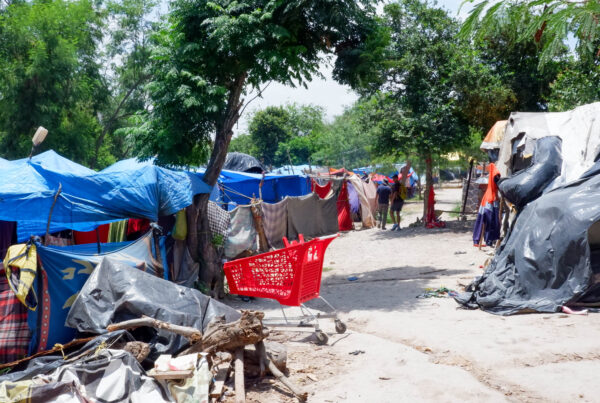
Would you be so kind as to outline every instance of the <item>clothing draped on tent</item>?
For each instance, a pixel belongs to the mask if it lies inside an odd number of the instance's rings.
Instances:
[[[288,201],[288,217],[287,234],[289,240],[293,240],[298,239],[298,235],[302,234],[307,238],[312,238],[336,233],[339,229],[337,215],[337,202],[336,198],[332,196],[326,199],[320,199],[316,194],[312,193],[308,195],[300,197],[290,197]]]
[[[332,187],[332,182],[330,181],[326,183],[326,184],[322,186],[320,185],[313,179],[311,182],[313,192],[314,192],[322,199],[323,199],[327,198],[331,191]]]
[[[30,338],[30,331],[27,325],[27,309],[19,300],[11,288],[5,271],[0,263],[0,363],[7,363],[22,358],[27,355]],[[13,278],[12,281],[17,281],[18,269],[12,273]]]
[[[230,219],[227,238],[225,242],[225,256],[230,259],[234,259],[241,254],[246,251],[254,252],[258,250],[257,243],[257,234],[250,206],[239,206],[230,212]]]
[[[262,209],[264,216],[263,223],[264,231],[270,246],[274,248],[281,248],[284,246],[282,238],[287,236],[287,206],[289,198],[286,198],[278,203],[273,204],[262,202]]]
[[[350,207],[350,210],[352,214],[359,214],[360,210],[360,201],[357,190],[356,189],[354,185],[350,183],[347,184],[348,199]]]
[[[348,178],[348,180],[357,192],[359,198],[362,223],[364,228],[370,228],[375,226],[375,219],[372,213],[371,208],[369,202],[365,193],[364,182],[354,174]]]
[[[473,242],[475,246],[479,246],[482,235],[484,240],[487,245],[491,245],[499,239],[501,226],[499,214],[498,187],[496,183],[495,177],[500,175],[493,162],[489,167],[489,176],[488,185],[480,206],[473,232]]]
[[[338,195],[337,203],[338,221],[339,231],[349,231],[353,229],[353,223],[351,215],[348,193],[348,185],[346,181],[343,181],[340,191]]]

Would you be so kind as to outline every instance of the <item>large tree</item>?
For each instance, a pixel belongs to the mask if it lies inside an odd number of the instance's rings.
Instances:
[[[373,153],[384,155],[405,155],[413,153],[426,162],[426,179],[428,184],[432,184],[432,165],[434,156],[454,151],[470,142],[470,125],[481,129],[493,123],[503,111],[512,94],[469,48],[468,44],[457,40],[459,26],[445,11],[418,0],[401,0],[385,6],[385,22],[391,39],[384,55],[384,63],[378,65],[378,78],[365,88],[372,92],[377,91],[370,101],[374,104],[370,109],[371,113],[369,120],[374,139]]]
[[[148,157],[156,155],[158,163],[185,164],[198,164],[208,160],[204,180],[209,185],[215,185],[224,162],[235,124],[238,120],[250,89],[259,90],[270,81],[293,85],[303,84],[317,74],[324,58],[335,54],[335,71],[339,72],[352,65],[349,61],[354,50],[362,45],[369,32],[371,19],[374,12],[371,0],[300,0],[215,0],[176,0],[171,3],[168,25],[158,34],[151,72],[154,78],[147,87],[150,97],[150,105],[142,119],[143,123],[130,133],[137,154]],[[206,212],[209,195],[201,195],[197,201],[201,229],[199,233],[200,255],[203,260],[203,280],[213,291],[217,283],[218,258],[212,246]]]

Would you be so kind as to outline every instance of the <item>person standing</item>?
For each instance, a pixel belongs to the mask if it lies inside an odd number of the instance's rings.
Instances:
[[[391,200],[391,215],[393,223],[392,231],[396,230],[400,231],[400,226],[401,218],[400,214],[405,200],[407,196],[407,189],[403,182],[399,180],[399,176],[397,174],[393,176],[394,183],[392,187]]]
[[[376,193],[378,198],[378,228],[385,229],[387,221],[387,217],[389,205],[390,197],[392,191],[389,185],[389,181],[386,179],[384,179],[382,184],[378,186]]]

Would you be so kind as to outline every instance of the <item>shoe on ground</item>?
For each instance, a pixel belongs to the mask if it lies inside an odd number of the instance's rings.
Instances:
[[[397,229],[398,229],[398,225],[396,224],[394,224],[391,229],[391,231],[393,231]]]

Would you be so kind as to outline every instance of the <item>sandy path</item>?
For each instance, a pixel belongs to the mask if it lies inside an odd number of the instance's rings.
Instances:
[[[457,290],[481,272],[480,267],[490,254],[472,247],[470,222],[460,223],[449,217],[451,228],[440,230],[410,229],[394,232],[375,229],[346,233],[332,243],[326,255],[321,294],[337,308],[349,331],[343,335],[335,334],[331,321],[322,320],[323,328],[330,333],[329,346],[315,346],[311,333],[274,333],[273,337],[288,341],[290,376],[312,392],[310,402],[486,401],[600,401],[600,384],[594,378],[600,367],[597,337],[600,330],[600,315],[570,316],[559,314],[541,314],[501,317],[478,311],[461,310],[451,298],[416,299],[426,287],[444,286]],[[249,401],[294,401],[290,397],[276,390],[257,385],[248,392]],[[268,316],[279,316],[277,304],[262,299],[246,303],[233,298],[230,303],[239,309],[264,309]],[[438,209],[451,210],[460,200],[460,189],[437,190]],[[407,216],[416,216],[422,207],[416,204],[407,206]],[[318,310],[324,307],[319,301],[310,301],[308,305]],[[348,353],[358,350],[364,352],[354,356]],[[348,281],[349,276],[359,277],[358,281]]]

